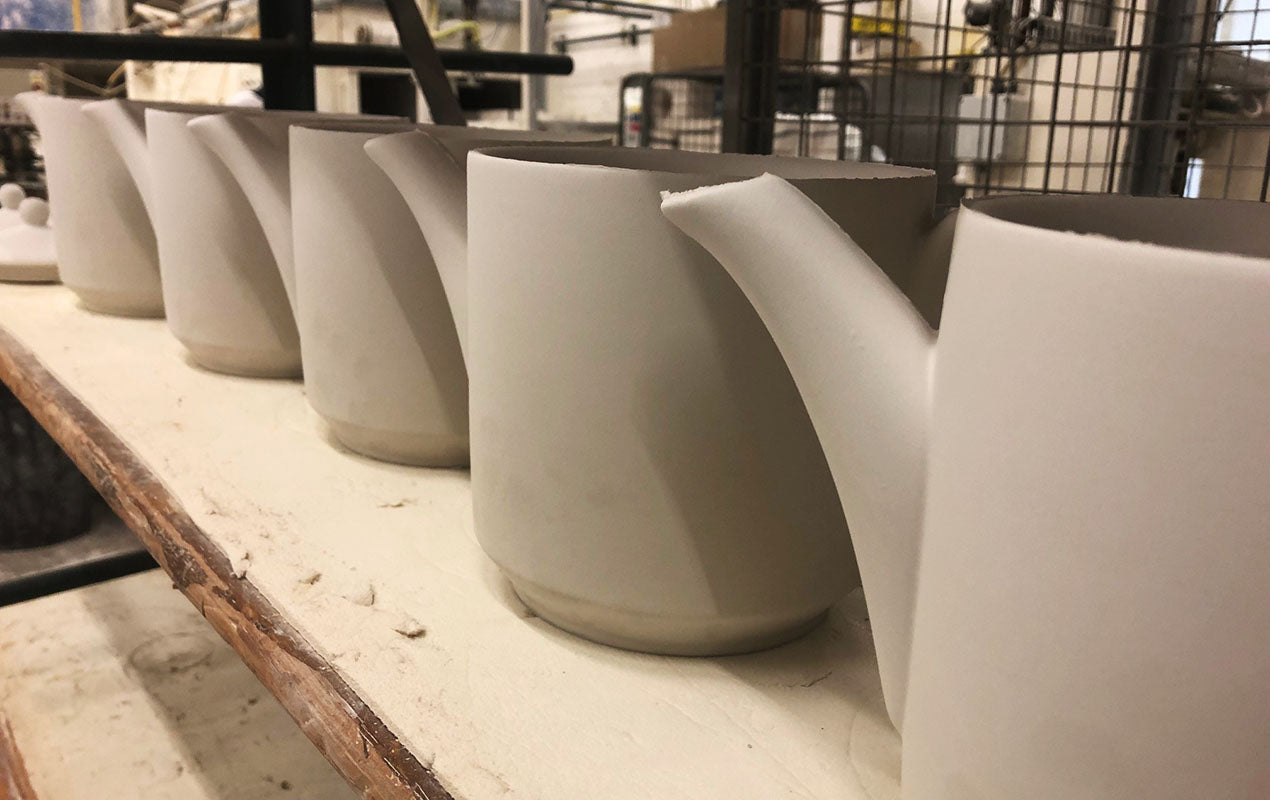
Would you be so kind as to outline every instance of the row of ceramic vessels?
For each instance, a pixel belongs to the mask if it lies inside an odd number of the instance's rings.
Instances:
[[[868,604],[887,707],[904,740],[904,798],[1238,798],[1270,794],[1270,369],[1270,207],[1257,204],[1094,197],[992,198],[934,225],[934,174],[895,166],[577,146],[543,134],[422,126],[400,121],[26,97],[21,100],[44,137],[63,279],[90,308],[125,314],[161,314],[195,361],[218,371],[275,376],[303,373],[309,401],[348,447],[379,458],[441,467],[471,464],[477,538],[529,606],[554,624],[601,642],[662,653],[723,654],[777,644],[813,626],[861,576]]]

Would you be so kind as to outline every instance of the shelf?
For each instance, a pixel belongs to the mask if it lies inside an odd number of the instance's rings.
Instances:
[[[283,800],[353,800],[355,794],[304,737],[232,652],[172,589],[165,575],[152,571],[0,609],[0,779],[0,797],[16,800],[80,800],[93,797],[156,800]]]
[[[3,286],[0,290],[0,376],[80,465],[182,590],[351,784],[374,798],[549,798],[553,800],[790,797],[881,800],[898,797],[899,741],[884,714],[870,635],[858,592],[833,609],[826,624],[795,643],[763,653],[720,659],[657,658],[596,645],[556,630],[523,608],[473,537],[469,484],[466,472],[396,467],[351,455],[333,445],[296,382],[237,379],[191,367],[161,321],[118,319],[83,312],[63,287]]]
[[[115,515],[103,507],[95,515],[93,526],[85,534],[52,545],[14,550],[0,550],[0,607],[98,580],[105,580],[152,568],[155,564],[141,543]]]

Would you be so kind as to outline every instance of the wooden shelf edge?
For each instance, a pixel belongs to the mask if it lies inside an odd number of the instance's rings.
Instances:
[[[454,800],[428,768],[412,755],[327,662],[321,658],[248,580],[235,577],[228,557],[216,547],[146,465],[72,393],[65,388],[24,345],[0,327],[0,378],[86,475],[118,515],[138,537],[179,589],[283,706],[317,748],[350,784],[367,796],[385,800]],[[0,778],[10,780],[10,773],[0,770]],[[6,748],[0,758],[10,758]]]
[[[39,800],[32,786],[20,751],[14,737],[8,718],[0,710],[0,800]]]

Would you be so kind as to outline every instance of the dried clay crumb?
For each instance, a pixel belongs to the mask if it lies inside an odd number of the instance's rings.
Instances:
[[[240,551],[236,558],[231,560],[231,573],[233,577],[240,580],[245,578],[247,573],[248,567],[251,561],[251,553],[245,549]]]
[[[416,498],[404,498],[394,502],[377,503],[377,508],[401,508],[409,504],[412,505],[416,502]]]
[[[409,639],[416,639],[425,636],[427,632],[426,627],[417,620],[412,617],[402,617],[393,627],[393,631]]]
[[[362,590],[353,593],[347,596],[348,600],[357,605],[369,607],[374,605],[376,597],[373,585],[368,583]]]

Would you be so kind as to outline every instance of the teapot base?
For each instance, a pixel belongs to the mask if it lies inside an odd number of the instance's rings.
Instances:
[[[789,642],[809,632],[822,622],[828,610],[823,608],[809,615],[804,610],[788,615],[779,613],[738,617],[706,617],[688,618],[647,614],[601,605],[563,594],[534,583],[508,575],[513,589],[522,602],[541,618],[558,628],[594,642],[627,650],[663,655],[690,656],[716,656],[742,654],[766,649]]]
[[[0,281],[18,283],[56,283],[59,279],[58,270],[56,264],[46,264],[36,263],[28,264],[6,263],[0,265]]]
[[[353,452],[378,460],[410,466],[442,468],[466,468],[470,464],[468,439],[453,436],[378,429],[342,421],[322,415],[337,442]]]
[[[113,316],[144,318],[161,318],[165,316],[163,303],[161,298],[145,296],[140,297],[133,294],[89,289],[68,285],[63,277],[63,282],[78,297],[81,304],[87,311]]]
[[[219,373],[244,377],[265,378],[298,378],[302,377],[299,351],[273,351],[269,352],[249,351],[224,346],[200,344],[182,340],[192,360],[200,367]]]

